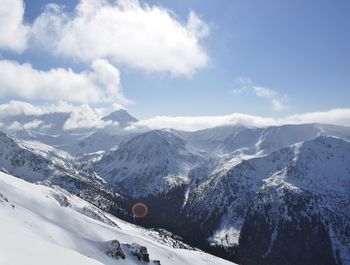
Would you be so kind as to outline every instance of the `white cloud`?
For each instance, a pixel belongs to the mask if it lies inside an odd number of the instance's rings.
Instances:
[[[179,130],[192,131],[220,126],[235,125],[241,125],[249,127],[262,127],[287,124],[318,123],[339,125],[346,126],[350,126],[350,109],[334,109],[324,112],[315,112],[293,115],[278,119],[274,118],[250,115],[239,113],[234,113],[229,115],[217,116],[196,116],[180,117],[158,116],[150,119],[138,121],[126,129],[133,130],[158,129],[167,128],[171,128]]]
[[[274,111],[282,111],[288,108],[287,103],[289,98],[285,95],[283,95],[277,91],[269,88],[260,86],[256,86],[253,82],[253,81],[248,78],[237,78],[235,82],[235,87],[232,91],[233,94],[240,94],[246,92],[253,92],[257,97],[269,99],[271,105]]]
[[[13,116],[22,115],[40,115],[44,113],[46,113],[45,112],[44,108],[35,106],[29,103],[20,101],[10,101],[7,103],[1,104],[0,107],[0,120],[6,117]]]
[[[290,123],[294,124],[307,123],[314,123],[333,124],[337,125],[350,126],[350,109],[348,108],[337,108],[328,111],[322,112],[313,112],[301,114],[297,114],[289,116],[288,117],[287,121]]]
[[[238,125],[251,126],[258,127],[265,126],[265,124],[272,124],[275,120],[271,118],[266,118],[244,114],[238,113],[233,114],[220,116],[181,116],[177,117],[161,116],[157,116],[153,118],[145,120],[141,120],[131,125],[126,129],[132,130],[147,129],[155,129],[170,128],[180,130],[189,131],[193,131],[220,126],[233,125]]]
[[[21,52],[26,48],[28,32],[29,32],[29,26],[23,24],[24,4],[22,0],[0,0],[0,49],[5,49],[12,50],[17,52]]]
[[[275,111],[282,111],[286,109],[287,107],[278,99],[273,98],[271,101],[272,107]]]
[[[101,58],[107,58],[116,63],[120,63],[149,72],[168,72],[175,75],[190,75],[195,71],[206,66],[208,62],[208,57],[200,44],[200,40],[208,34],[209,28],[194,12],[190,13],[187,23],[181,23],[175,15],[164,8],[142,4],[135,0],[121,0],[111,3],[105,0],[80,0],[73,15],[66,12],[63,7],[52,4],[48,5],[46,9],[35,21],[32,28],[33,37],[37,42],[51,50],[55,50],[57,54],[71,57],[86,61],[90,61]]]
[[[158,116],[133,123],[127,130],[145,130],[154,129],[171,128],[179,130],[192,131],[220,126],[235,125],[240,125],[250,127],[263,127],[287,124],[295,124],[312,123],[331,124],[345,126],[350,126],[350,108],[337,108],[321,112],[313,112],[291,115],[280,118],[265,117],[240,113],[218,116]],[[3,122],[3,118],[22,114],[29,115],[39,115],[54,112],[63,112],[72,114],[64,126],[65,129],[90,128],[104,128],[117,129],[114,123],[101,121],[101,118],[113,110],[92,107],[87,104],[73,105],[62,101],[57,104],[48,104],[40,106],[35,106],[29,103],[17,101],[11,101],[8,103],[0,104],[0,123]],[[11,126],[21,128],[25,127],[41,126],[42,124],[38,122],[40,118],[35,118],[34,121],[28,124],[14,124]],[[9,126],[7,123],[2,125]]]
[[[264,87],[256,86],[252,86],[252,88],[256,96],[266,98],[274,98],[280,95],[279,94],[277,91]]]
[[[21,64],[14,61],[4,60],[0,60],[0,97],[16,97],[25,99],[44,100],[52,101],[63,100],[82,103],[97,103],[106,102],[115,103],[123,105],[128,103],[122,93],[119,70],[104,60],[94,60],[91,66],[92,70],[77,73],[69,69],[57,68],[47,71],[43,71],[35,69],[29,63]]]
[[[98,110],[92,108],[88,105],[87,104],[83,104],[83,105],[74,108],[70,111],[70,115],[69,119],[65,122],[63,129],[68,130],[72,129],[89,128],[101,128],[112,125],[119,125],[116,123],[114,124],[110,121],[106,122],[106,121],[101,120],[101,112],[100,114]]]
[[[66,130],[88,128],[107,128],[112,129],[118,125],[116,122],[106,121],[101,120],[101,118],[110,112],[110,109],[92,107],[87,104],[73,105],[67,102],[61,101],[57,104],[48,104],[35,106],[29,103],[20,101],[11,101],[4,104],[0,104],[0,127],[4,128],[8,131],[12,131],[26,129],[33,129],[39,127],[46,126],[49,124],[44,124],[40,119],[39,115],[47,114],[52,112],[69,113],[70,115],[68,119],[65,123],[62,129]],[[22,123],[18,121],[13,121],[12,117],[22,115],[29,116],[27,115],[39,116],[30,122]],[[9,122],[5,122],[4,118],[10,118]]]
[[[5,128],[10,131],[16,131],[21,130],[25,127],[23,127],[23,124],[22,124],[17,121],[14,122],[7,126],[6,125],[2,125],[7,127]]]
[[[238,79],[237,77],[234,83],[234,89],[232,91],[233,94],[240,94],[247,91],[247,90],[251,90],[253,83],[251,79],[244,77],[239,77]]]
[[[28,122],[23,124],[17,121],[12,122],[8,127],[7,125],[7,130],[12,131],[16,131],[26,129],[28,130],[37,128],[38,127],[43,124],[43,122],[39,120],[34,120],[30,122]],[[0,127],[2,127],[1,125]]]

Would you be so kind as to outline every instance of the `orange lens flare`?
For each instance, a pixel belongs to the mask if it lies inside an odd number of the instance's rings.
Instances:
[[[133,205],[132,210],[133,215],[137,218],[143,218],[147,215],[148,211],[148,207],[143,203],[137,203]]]

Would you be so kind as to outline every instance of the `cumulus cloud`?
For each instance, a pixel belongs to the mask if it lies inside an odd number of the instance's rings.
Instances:
[[[92,62],[90,71],[85,71],[77,73],[70,69],[56,68],[47,71],[43,71],[33,68],[31,64],[26,63],[20,64],[14,61],[4,60],[0,60],[0,97],[16,97],[25,99],[44,100],[52,101],[63,100],[82,103],[99,103],[104,102],[117,103],[123,105],[129,103],[123,95],[121,87],[119,70],[110,64],[105,60],[96,60]]]
[[[62,129],[67,130],[82,129],[93,128],[91,129],[107,128],[112,129],[118,125],[118,122],[104,121],[100,119],[110,112],[110,109],[92,107],[87,104],[74,105],[63,101],[53,104],[38,105],[36,106],[26,102],[18,101],[11,101],[0,105],[0,126],[7,131],[15,131],[25,129],[34,129],[39,127],[43,128],[44,127],[50,126],[50,124],[44,124],[42,120],[40,120],[40,115],[52,113],[68,113],[69,117],[64,124]],[[18,117],[24,116],[33,116],[31,122],[19,122],[23,119],[16,119],[16,115]]]
[[[118,123],[114,123],[110,121],[105,121],[101,120],[101,113],[96,109],[91,108],[89,105],[85,104],[78,107],[72,108],[70,112],[70,116],[69,118],[65,123],[63,129],[68,130],[74,129],[89,128],[101,128],[112,125],[118,125]]]
[[[16,116],[21,115],[40,115],[50,111],[45,111],[43,107],[38,107],[26,102],[18,101],[9,101],[8,103],[0,104],[0,120],[6,117]]]
[[[247,78],[238,78],[235,82],[235,87],[232,91],[233,94],[240,94],[244,92],[253,92],[257,97],[264,98],[269,100],[273,110],[278,111],[282,111],[288,108],[287,104],[288,98],[287,96],[282,94],[275,90],[265,87],[255,85],[251,79]]]
[[[28,130],[37,128],[43,124],[43,122],[39,120],[34,120],[30,122],[28,122],[23,124],[17,121],[12,122],[11,124],[7,126],[7,129],[10,131],[16,131],[25,129],[29,129]]]
[[[186,23],[182,23],[173,13],[164,8],[142,4],[135,0],[121,0],[113,2],[105,0],[80,0],[73,14],[66,12],[62,6],[51,4],[47,6],[45,10],[35,21],[32,27],[32,34],[37,42],[60,55],[71,57],[85,61],[91,61],[101,58],[106,58],[115,63],[120,63],[149,72],[168,72],[175,75],[190,75],[195,71],[206,66],[209,58],[199,42],[209,33],[209,28],[195,13],[191,12]]]
[[[170,128],[180,130],[193,131],[220,126],[235,125],[241,125],[249,127],[262,127],[287,124],[319,123],[347,126],[350,126],[350,109],[344,109],[334,109],[322,112],[314,112],[292,115],[277,119],[275,118],[250,115],[239,113],[234,113],[229,115],[217,116],[186,116],[180,117],[158,116],[150,119],[138,121],[127,128],[129,130],[136,130],[155,129]]]
[[[0,49],[12,50],[18,52],[22,51],[26,48],[28,33],[31,28],[23,23],[24,7],[23,0],[0,0]]]

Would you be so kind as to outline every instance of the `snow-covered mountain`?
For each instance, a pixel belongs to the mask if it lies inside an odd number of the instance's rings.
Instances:
[[[22,176],[28,181],[32,182],[44,180],[55,175],[59,174],[59,167],[52,161],[34,153],[18,145],[15,141],[10,138],[5,134],[0,132],[0,163],[2,171],[9,172],[18,176]],[[62,171],[64,170],[62,167]]]
[[[350,216],[350,127],[316,124],[301,124],[254,128],[239,126],[225,126],[193,132],[186,132],[169,129],[155,130],[132,134],[123,128],[118,135],[103,131],[97,131],[75,134],[76,140],[66,143],[65,138],[67,132],[57,135],[24,129],[20,133],[35,135],[28,138],[20,136],[18,132],[0,136],[3,144],[0,150],[0,167],[11,173],[35,182],[59,186],[75,194],[96,206],[126,220],[131,221],[130,208],[135,202],[141,201],[147,204],[150,210],[146,218],[141,221],[142,226],[167,229],[183,238],[187,243],[243,265],[271,265],[334,264],[350,264],[350,227],[348,223]],[[39,178],[31,178],[36,171],[40,172]]]
[[[80,157],[89,154],[104,151],[108,151],[116,146],[123,141],[129,139],[137,134],[122,129],[133,122],[138,121],[125,110],[121,109],[113,112],[106,116],[100,119],[106,123],[106,127],[96,128],[75,128],[69,129],[64,126],[69,120],[72,114],[67,112],[54,112],[45,114],[31,115],[20,114],[2,117],[0,121],[3,131],[7,133],[11,138],[23,143],[27,142],[31,143],[36,142],[64,151],[75,157]],[[112,129],[108,124],[114,124]]]
[[[0,230],[1,235],[0,246],[1,252],[0,263],[5,265],[32,264],[38,265],[57,264],[93,265],[104,264],[158,264],[167,265],[188,264],[205,265],[210,264],[227,265],[232,263],[197,250],[192,249],[184,244],[162,234],[135,226],[120,220],[73,195],[61,189],[31,184],[7,174],[0,172],[0,219],[1,223]],[[182,247],[177,248],[175,243]]]
[[[190,151],[186,146],[184,140],[165,130],[154,130],[137,136],[132,139],[121,144],[116,150],[109,152],[94,164],[93,169],[112,187],[117,191],[138,197],[165,192],[172,188],[188,183],[190,170],[201,165],[204,161],[200,156]]]
[[[304,125],[288,125],[263,128],[248,128],[240,126],[215,128],[194,132],[184,132],[173,130],[155,130],[144,133],[122,143],[112,151],[106,153],[98,160],[93,163],[93,168],[106,182],[115,187],[121,192],[124,188],[126,193],[132,193],[138,196],[164,192],[170,188],[202,179],[225,168],[229,168],[243,160],[266,155],[281,148],[304,141],[310,140],[322,135],[339,137],[350,140],[350,129],[346,127],[321,125],[317,124],[306,124]]]
[[[299,143],[276,151],[266,156],[245,160],[227,170],[214,174],[189,191],[185,209],[191,220],[199,219],[196,223],[201,223],[208,231],[217,226],[209,240],[212,244],[230,247],[237,246],[236,255],[238,260],[244,264],[270,264],[276,262],[276,258],[281,259],[280,255],[285,258],[284,262],[292,261],[294,257],[288,249],[298,252],[298,258],[291,264],[318,264],[323,260],[328,260],[327,264],[348,264],[350,260],[350,243],[349,224],[350,208],[345,202],[350,200],[350,142],[337,138],[320,136],[312,140]],[[323,256],[316,257],[322,248]],[[214,223],[207,220],[217,220]],[[307,240],[313,240],[311,245]],[[305,256],[302,251],[307,252]]]
[[[117,149],[107,153],[99,160],[93,164],[93,168],[109,185],[133,201],[136,197],[162,210],[163,215],[149,215],[149,224],[161,224],[199,245],[193,234],[215,247],[228,249],[232,259],[247,264],[274,264],[279,245],[286,245],[299,249],[302,244],[295,239],[293,247],[286,238],[279,239],[270,243],[269,250],[264,246],[256,245],[248,253],[244,235],[250,220],[246,218],[262,197],[264,203],[272,196],[270,200],[279,206],[271,207],[274,211],[270,220],[284,220],[276,209],[287,209],[296,206],[285,197],[290,196],[304,207],[303,213],[294,212],[296,227],[306,218],[315,219],[315,224],[328,223],[342,223],[342,227],[319,226],[329,244],[320,246],[316,244],[308,250],[310,259],[322,248],[324,254],[323,258],[333,264],[349,262],[349,238],[341,236],[347,232],[346,219],[350,217],[348,206],[343,212],[334,210],[345,201],[349,200],[350,164],[349,139],[350,129],[346,127],[314,124],[277,126],[264,128],[226,127],[209,129],[192,133],[169,130],[158,130],[145,133],[119,145]],[[264,234],[266,242],[270,242],[280,228],[277,222],[267,223],[271,231]],[[318,264],[318,259],[313,258],[313,263],[307,257],[300,254],[299,259],[292,264]],[[310,225],[306,223],[302,230],[316,241],[323,239],[309,231]],[[257,227],[249,227],[248,232],[253,233],[260,229],[255,215]],[[259,246],[262,250],[257,254],[253,253]],[[332,217],[323,213],[333,211]],[[296,234],[295,227],[288,229]],[[288,259],[293,257],[283,254]]]
[[[350,129],[346,127],[330,125],[316,124],[300,124],[296,125],[291,125],[273,126],[262,128],[250,128],[242,126],[229,126],[212,128],[193,132],[178,132],[173,130],[174,135],[180,135],[192,146],[200,150],[213,154],[213,156],[224,155],[228,154],[231,156],[238,153],[249,154],[267,154],[280,148],[303,141],[312,139],[322,135],[339,137],[345,139],[350,140]]]
[[[99,153],[111,150],[117,146],[122,142],[132,138],[137,133],[124,133],[112,134],[101,130],[92,133],[86,136],[81,138],[77,141],[71,144],[57,147],[67,152],[73,156],[81,158],[88,157],[95,153]]]
[[[130,124],[131,123],[138,121],[136,118],[129,114],[126,110],[122,109],[119,109],[102,118],[102,120],[107,121],[117,122],[120,126],[124,127]]]
[[[51,149],[45,144],[40,145],[36,142],[31,143],[25,142],[25,145],[19,144],[4,134],[0,132],[0,171],[11,174],[30,182],[53,186],[58,186],[67,190],[96,205],[98,205],[103,209],[109,209],[114,212],[119,213],[125,211],[118,206],[119,201],[114,194],[104,184],[103,180],[99,178],[92,172],[86,170],[84,166],[77,163],[68,156],[64,156],[55,149]]]

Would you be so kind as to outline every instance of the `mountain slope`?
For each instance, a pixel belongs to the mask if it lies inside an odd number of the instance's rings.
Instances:
[[[229,168],[243,160],[266,155],[279,149],[299,142],[313,139],[321,135],[340,136],[350,140],[350,129],[345,127],[313,124],[289,125],[262,128],[247,128],[240,126],[231,126],[209,129],[196,132],[182,132],[174,130],[154,130],[139,135],[120,143],[116,149],[104,154],[100,160],[91,162],[92,167],[109,185],[118,191],[135,197],[139,197],[166,192],[175,187],[191,185],[220,171]]]
[[[350,228],[345,222],[350,216],[350,208],[342,202],[349,201],[350,160],[349,141],[350,129],[345,127],[313,124],[255,128],[233,127],[231,135],[228,128],[223,128],[192,133],[162,130],[145,133],[123,144],[116,150],[107,154],[95,164],[97,172],[111,185],[122,189],[132,203],[137,197],[162,212],[151,213],[144,225],[165,227],[181,235],[190,242],[203,248],[211,249],[203,243],[207,241],[215,248],[225,248],[228,255],[220,253],[224,256],[244,264],[283,264],[289,260],[294,264],[317,264],[322,260],[328,260],[328,264],[339,264],[349,262],[350,241],[347,235]],[[176,175],[179,168],[191,169],[181,171],[184,181],[173,186],[165,184],[155,185],[154,178],[163,179],[169,175]],[[285,209],[294,209],[291,226],[285,226]],[[280,255],[283,251],[282,246],[287,246],[299,255],[297,260],[285,253]],[[302,245],[303,236],[310,239],[313,247]],[[321,248],[324,255],[316,259],[317,253]],[[302,226],[303,234],[297,231],[298,224]],[[302,253],[302,248],[308,249],[307,255]],[[311,230],[313,226],[320,231],[315,233]],[[187,164],[191,157],[196,157],[194,161]],[[282,261],[275,260],[282,256],[286,258]],[[300,207],[296,209],[293,203],[297,203]],[[181,157],[180,153],[186,153],[186,157]],[[306,220],[313,220],[312,224]],[[271,240],[276,236],[277,240]]]
[[[180,138],[164,130],[155,130],[140,135],[119,145],[118,149],[110,152],[103,156],[102,159],[93,164],[93,169],[106,181],[109,186],[113,187],[116,191],[136,197],[141,197],[150,194],[156,194],[167,191],[170,189],[189,182],[188,173],[194,168],[198,166],[203,162],[201,157],[187,149],[185,142]]]
[[[58,147],[72,155],[81,159],[85,156],[89,156],[95,153],[105,152],[109,151],[117,146],[122,142],[130,139],[136,135],[133,133],[128,133],[112,134],[105,132],[103,130],[94,132],[86,137],[83,137],[74,143],[69,145],[62,146]]]
[[[20,145],[6,135],[0,132],[0,168],[4,171],[19,176],[27,181],[34,182],[43,181],[49,183],[51,182],[56,184],[61,179],[62,181],[69,178],[87,182],[97,182],[93,175],[83,171],[67,157],[66,158],[62,157],[50,149],[43,151],[44,148],[48,148],[50,146],[39,146],[40,143],[36,143],[32,142],[32,147],[27,142],[27,145]]]
[[[323,263],[342,265],[350,263],[350,225],[349,193],[350,155],[349,147],[350,127],[315,124],[294,125],[275,126],[264,128],[247,128],[240,126],[229,126],[193,132],[184,132],[173,130],[156,130],[129,137],[121,142],[98,133],[84,139],[86,146],[99,147],[101,137],[118,143],[111,151],[99,154],[99,159],[94,155],[86,155],[82,165],[74,163],[68,154],[62,161],[62,153],[56,148],[47,153],[48,145],[35,149],[36,143],[21,142],[20,147],[39,155],[55,166],[62,167],[69,176],[55,178],[45,184],[61,186],[123,219],[130,220],[129,208],[136,202],[142,201],[147,204],[150,210],[146,218],[140,222],[143,226],[163,228],[183,237],[187,243],[245,265],[282,265],[286,264],[299,265],[305,264],[318,265]]]
[[[153,264],[173,265],[182,264],[214,264],[223,265],[232,263],[199,251],[173,248],[165,241],[157,240],[149,231],[124,222],[101,211],[90,204],[60,189],[31,184],[4,173],[0,172],[0,219],[1,223],[0,230],[1,235],[0,246],[1,251],[0,264],[13,265],[26,264],[30,265],[63,264],[89,265],[106,264],[152,264],[152,260],[159,260],[160,263],[153,262]]]
[[[0,165],[2,170],[10,172],[13,174],[18,175],[25,176],[25,179],[33,182],[43,180],[49,178],[50,175],[55,175],[58,171],[55,166],[51,161],[33,153],[21,147],[6,135],[0,132]]]
[[[217,227],[210,239],[213,244],[229,247],[237,246],[236,259],[244,264],[284,264],[289,261],[293,264],[318,264],[322,260],[328,260],[328,264],[347,264],[350,260],[350,238],[348,221],[350,217],[350,208],[345,202],[350,200],[350,143],[341,139],[321,136],[311,140],[278,150],[266,156],[243,161],[230,169],[211,176],[189,192],[185,210],[191,217],[192,222],[197,218],[203,229],[207,231]],[[293,259],[293,254],[284,253],[289,249],[293,249],[293,253],[298,253],[298,260]],[[321,249],[323,254],[319,259],[314,258]],[[307,246],[302,243],[309,242]]]

